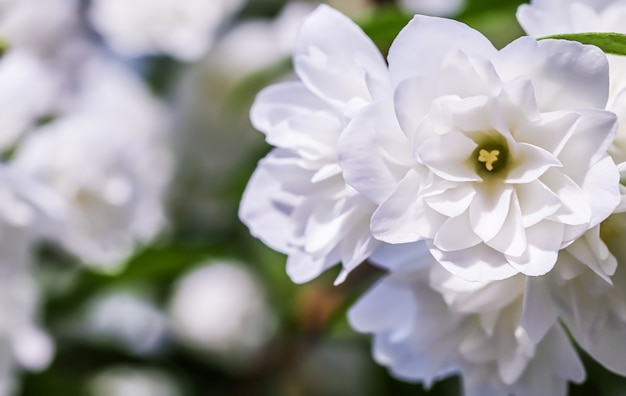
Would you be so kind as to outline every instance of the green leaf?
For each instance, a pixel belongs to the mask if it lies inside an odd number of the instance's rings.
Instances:
[[[578,43],[595,45],[608,54],[622,55],[626,55],[626,35],[615,33],[594,33],[578,33],[554,35],[541,38],[538,40],[553,39],[559,39],[580,42]]]
[[[363,18],[355,21],[372,40],[383,53],[387,52],[391,44],[401,29],[405,27],[409,21],[414,17],[410,14],[397,7],[389,6],[375,9]]]

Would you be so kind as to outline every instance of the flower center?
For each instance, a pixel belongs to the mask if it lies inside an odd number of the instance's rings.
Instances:
[[[469,159],[469,161],[480,176],[484,178],[498,178],[505,177],[509,167],[509,148],[505,139],[500,134],[484,134],[481,136],[474,136],[477,146]]]
[[[498,156],[500,152],[501,151],[497,150],[488,151],[482,148],[479,152],[478,161],[480,162],[484,162],[485,166],[488,171],[493,171],[494,168],[492,164],[498,160]]]

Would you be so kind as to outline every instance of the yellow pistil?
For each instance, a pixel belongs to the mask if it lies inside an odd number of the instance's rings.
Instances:
[[[482,148],[479,152],[478,161],[486,163],[485,164],[485,166],[488,171],[492,171],[493,169],[493,163],[497,161],[498,160],[498,156],[500,152],[501,151],[497,150],[488,151]]]

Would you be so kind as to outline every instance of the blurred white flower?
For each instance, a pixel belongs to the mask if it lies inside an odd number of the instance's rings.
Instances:
[[[169,303],[169,310],[174,334],[183,343],[192,348],[236,362],[245,361],[267,343],[273,334],[275,327],[275,317],[262,285],[251,272],[241,265],[228,262],[213,262],[192,270],[186,274],[177,282]]]
[[[98,296],[88,303],[85,309],[84,315],[77,329],[83,337],[99,342],[113,343],[135,354],[148,354],[156,352],[163,344],[168,334],[168,323],[165,315],[150,298],[143,296],[140,292],[128,291],[112,291]]]
[[[0,5],[0,36],[2,40],[6,40],[11,48],[18,48],[22,50],[28,50],[38,54],[47,56],[64,45],[67,40],[74,39],[70,36],[79,33],[79,3],[75,0],[48,0],[43,2],[38,0],[4,0]]]
[[[529,4],[522,5],[518,8],[517,15],[518,21],[529,36],[540,37],[558,34],[594,32],[607,32],[626,33],[626,26],[623,22],[626,18],[626,2],[622,0],[579,0],[575,1],[567,0],[534,0]],[[616,113],[620,121],[619,128],[612,146],[609,151],[617,163],[626,161],[626,106],[626,57],[617,55],[607,54],[609,65],[610,85],[608,102],[606,108]]]
[[[379,51],[367,36],[348,18],[323,4],[307,17],[300,30],[294,52],[294,68],[300,80],[272,86],[259,93],[251,111],[251,118],[254,126],[265,134],[268,142],[278,147],[260,162],[245,191],[240,208],[240,217],[254,235],[271,247],[288,255],[287,272],[294,282],[306,282],[340,261],[344,268],[338,282],[373,252],[379,243],[373,239],[369,230],[369,219],[376,205],[345,184],[338,162],[337,141],[348,124],[361,109],[376,98],[390,95],[386,65]]]
[[[304,19],[313,9],[313,4],[295,1],[287,4],[276,18],[272,20],[247,20],[238,24],[231,29],[216,43],[209,60],[224,74],[226,78],[239,79],[250,73],[271,65],[290,56],[295,43],[298,31]]]
[[[89,15],[94,25],[107,41],[112,49],[125,56],[139,56],[163,53],[185,61],[196,60],[205,54],[212,43],[217,32],[224,22],[242,6],[244,0],[96,0],[92,3]]]
[[[131,366],[117,366],[105,370],[99,373],[90,380],[88,384],[88,391],[90,396],[183,396],[183,392],[178,382],[169,374],[157,369],[135,367]]]
[[[68,250],[76,254],[87,263],[100,265],[104,269],[115,270],[123,259],[139,244],[149,242],[165,225],[164,193],[171,174],[171,157],[165,145],[164,134],[168,127],[167,114],[128,72],[96,61],[94,65],[84,66],[82,90],[66,105],[65,114],[30,134],[20,145],[13,161],[14,166],[50,187],[66,204],[66,225],[57,236]]]
[[[55,200],[55,196],[42,187],[2,164],[0,168],[0,310],[0,342],[2,346],[0,356],[0,395],[5,396],[13,395],[17,386],[16,376],[20,367],[32,370],[42,370],[51,362],[54,352],[53,340],[38,326],[40,292],[34,278],[33,270],[31,265],[33,245],[41,238],[50,235],[58,226],[61,207]]]
[[[626,27],[623,22],[626,17],[626,2],[621,0],[531,0],[530,4],[523,4],[518,8],[517,17],[524,30],[533,37],[543,37],[557,34],[591,32],[609,32],[626,33]]]
[[[615,133],[616,121],[614,114],[604,110],[608,92],[608,64],[602,52],[595,47],[557,40],[537,42],[529,38],[520,38],[498,52],[482,34],[459,22],[417,15],[396,38],[389,52],[389,71],[395,88],[394,105],[399,124],[407,139],[405,146],[389,154],[379,148],[377,141],[386,131],[375,123],[389,112],[383,102],[361,113],[363,118],[344,134],[340,148],[341,165],[348,184],[364,194],[378,188],[385,198],[372,217],[371,226],[375,237],[390,244],[427,240],[431,252],[446,269],[467,280],[482,281],[508,278],[516,274],[541,275],[550,271],[556,262],[558,252],[611,214],[620,201],[618,170],[607,152]],[[403,157],[409,147],[414,160],[405,177],[391,190],[388,174],[399,165],[386,159]],[[350,153],[361,131],[355,125],[370,124],[379,130],[358,146],[362,151]]]
[[[0,151],[8,150],[30,127],[34,126],[38,118],[48,115],[54,107],[61,81],[60,76],[48,68],[43,61],[31,53],[20,50],[12,50],[0,59],[0,105],[3,109],[0,115],[0,122],[2,126],[0,134]]]
[[[584,369],[573,347],[555,317],[537,340],[533,340],[526,329],[520,323],[524,303],[525,276],[518,275],[505,280],[488,282],[469,282],[452,275],[440,266],[430,255],[423,241],[400,249],[412,249],[409,260],[397,259],[385,262],[393,271],[370,290],[349,312],[350,323],[357,331],[374,333],[373,355],[379,363],[389,367],[393,374],[402,379],[423,382],[427,387],[440,378],[461,374],[465,396],[507,395],[525,396],[540,395],[567,395],[567,381],[580,382],[585,378]]]
[[[400,5],[413,12],[421,14],[437,16],[453,16],[459,14],[463,7],[466,0],[401,0]]]

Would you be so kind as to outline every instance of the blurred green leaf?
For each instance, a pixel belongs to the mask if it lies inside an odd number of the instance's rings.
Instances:
[[[357,22],[363,30],[383,53],[387,52],[393,41],[402,28],[412,19],[412,15],[396,7],[382,7],[373,10],[368,15]]]
[[[595,45],[608,54],[622,55],[626,55],[626,35],[615,33],[597,33],[594,32],[590,33],[577,33],[553,35],[541,38],[538,40],[555,39],[574,41],[584,44]]]

